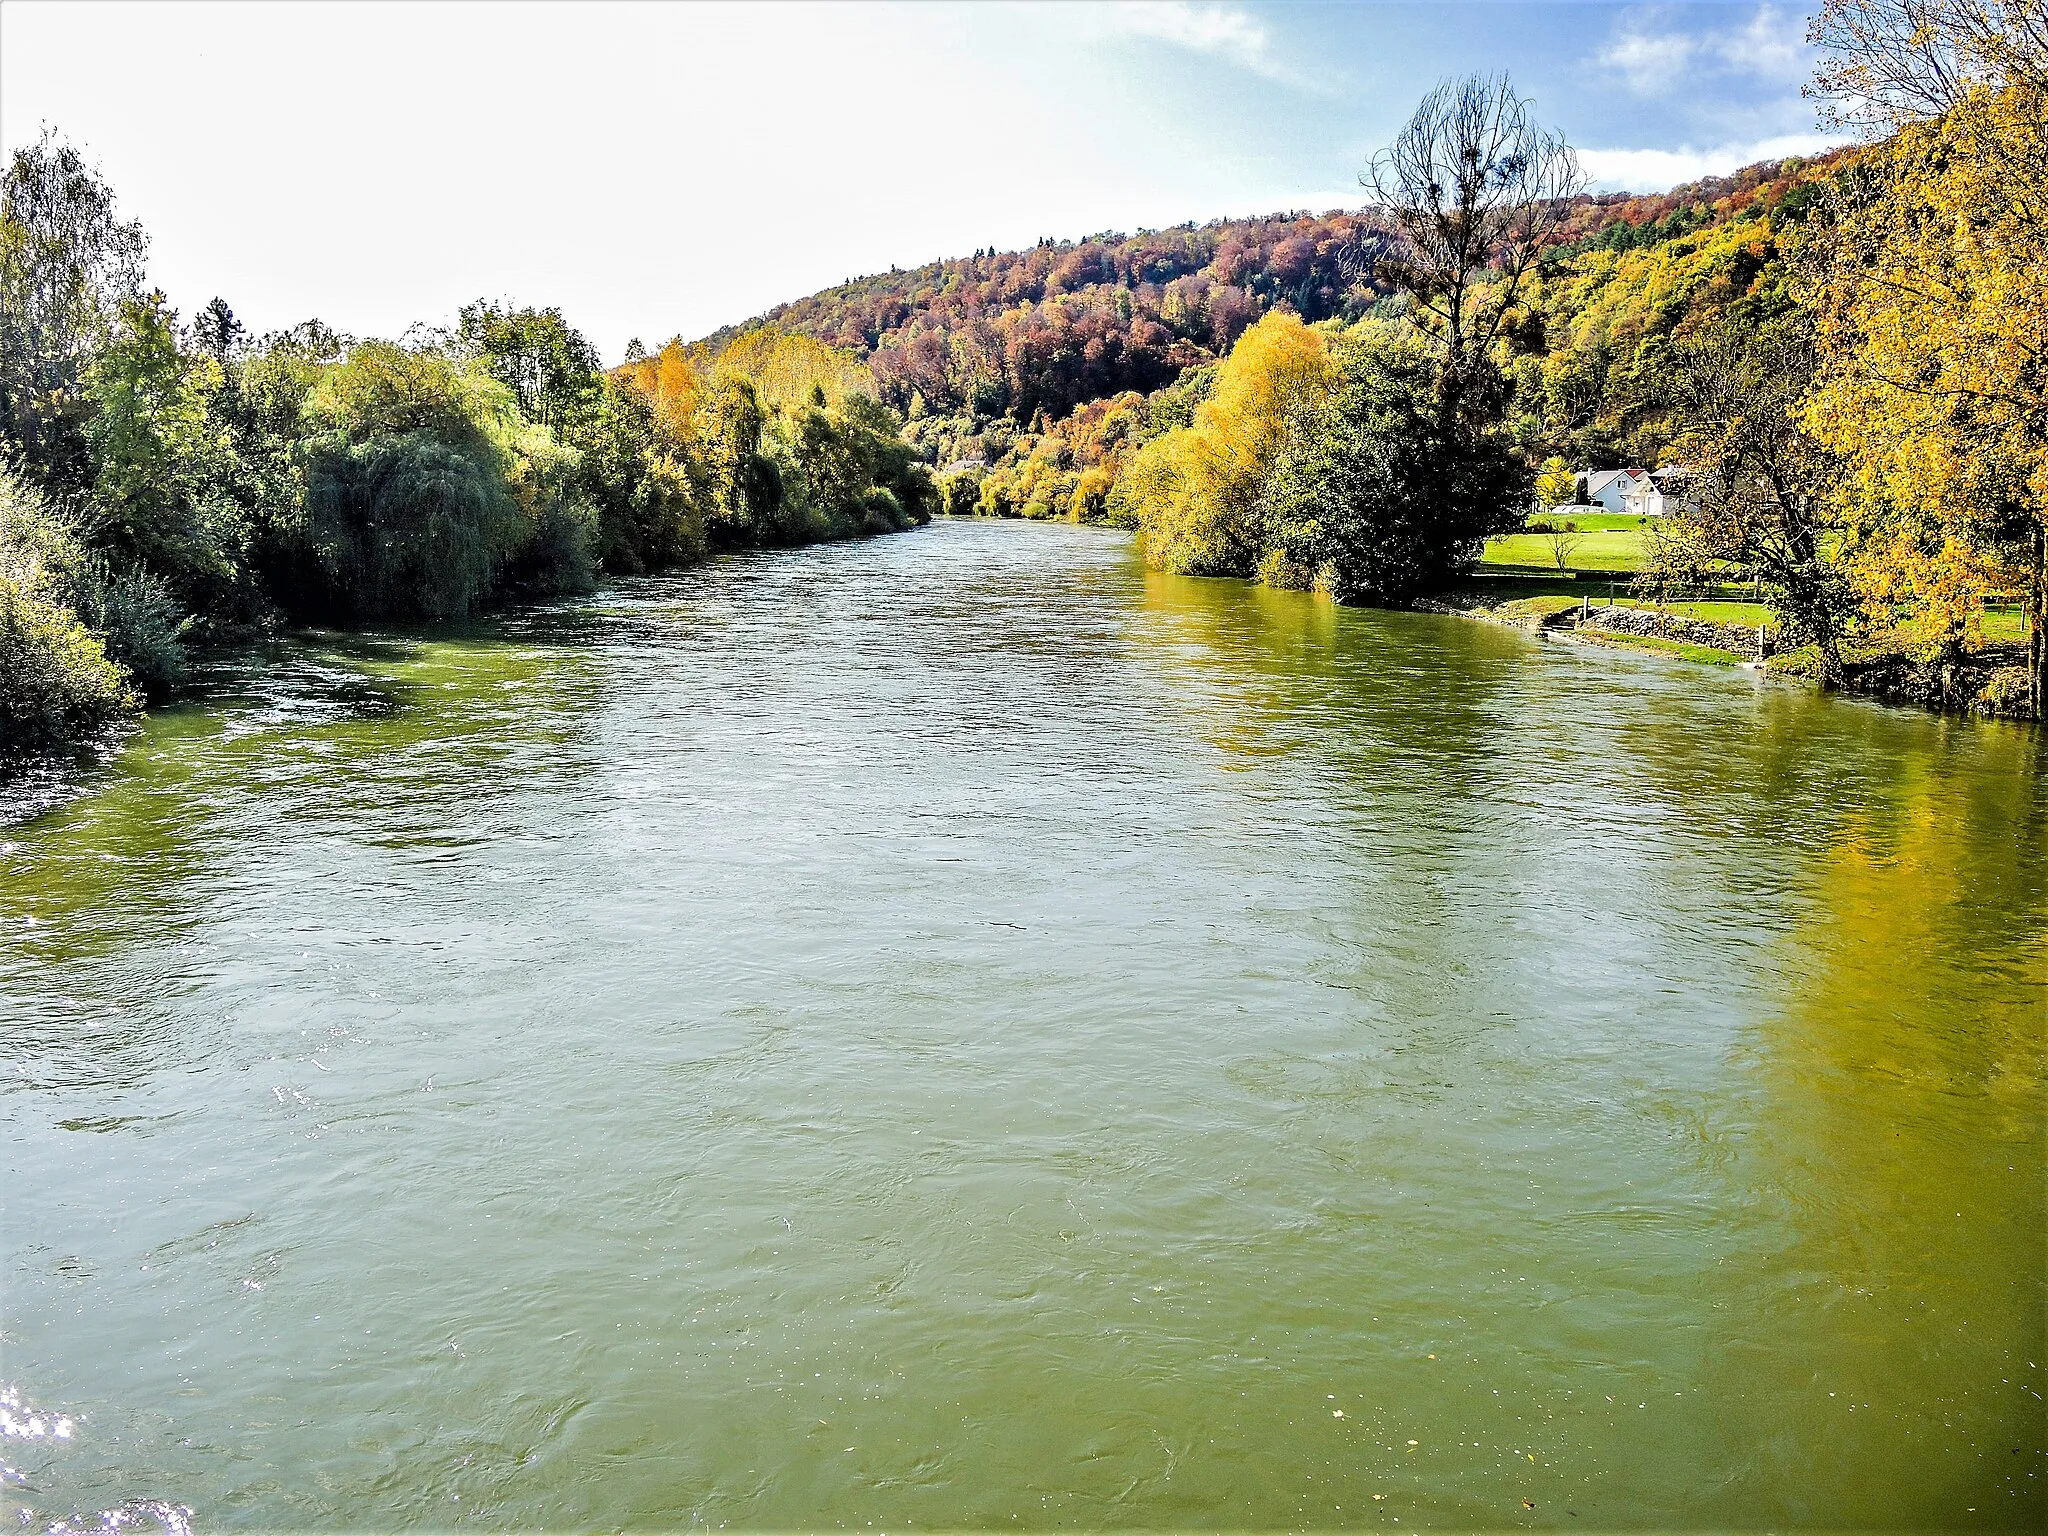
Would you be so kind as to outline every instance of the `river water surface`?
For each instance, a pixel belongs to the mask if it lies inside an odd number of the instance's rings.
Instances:
[[[842,547],[744,557],[463,632],[304,639],[152,717],[63,801],[0,829],[0,1131],[5,1147],[0,1517],[35,1527],[189,1509],[194,1527],[981,1526],[2036,1527],[2045,1521],[2043,1031],[2048,1022],[2048,796],[2035,732],[1889,710],[1660,659],[1584,651],[1457,619],[1344,610],[1300,596],[1147,574],[1118,533],[970,522]]]

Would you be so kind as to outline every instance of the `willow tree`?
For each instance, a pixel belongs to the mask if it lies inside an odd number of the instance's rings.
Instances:
[[[1561,136],[1539,126],[1507,77],[1474,75],[1442,82],[1425,96],[1408,123],[1361,177],[1399,239],[1370,258],[1374,273],[1407,295],[1414,318],[1440,349],[1439,402],[1447,421],[1492,422],[1505,407],[1505,382],[1491,359],[1493,350],[1545,253],[1563,240],[1570,201],[1584,186],[1575,155]]]

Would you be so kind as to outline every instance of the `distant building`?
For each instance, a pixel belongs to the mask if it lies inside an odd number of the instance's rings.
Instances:
[[[964,457],[953,461],[937,472],[942,475],[949,475],[961,473],[977,473],[987,470],[988,460],[982,457]]]
[[[1586,501],[1611,513],[1641,516],[1661,516],[1665,510],[1665,500],[1662,489],[1651,472],[1636,468],[1618,470],[1580,471],[1575,478]]]
[[[1700,509],[1704,477],[1691,466],[1666,466],[1652,472],[1652,477],[1663,499],[1663,510],[1668,514],[1683,511],[1697,514]]]

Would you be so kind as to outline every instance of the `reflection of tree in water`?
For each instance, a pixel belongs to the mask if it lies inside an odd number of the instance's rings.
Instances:
[[[1612,1196],[1672,1210],[1613,1250],[1551,1240],[1604,1308],[1612,1347],[1630,1349],[1631,1304],[1694,1319],[1660,1346],[1671,1392],[1631,1442],[1639,1475],[1655,1460],[1690,1484],[1684,1518],[1713,1523],[2026,1524],[2048,1518],[2040,1428],[2044,1353],[2043,1035],[2048,1026],[2048,829],[2036,732],[1885,710],[1655,662],[1533,654],[1522,640],[1477,626],[1350,612],[1232,584],[1156,577],[1145,594],[1168,690],[1206,741],[1300,798],[1293,809],[1327,818],[1332,848],[1290,843],[1287,862],[1321,883],[1319,919],[1354,966],[1329,975],[1378,1008],[1407,1046],[1441,1037],[1447,1092],[1512,1093],[1549,1051],[1578,1051],[1587,1115],[1607,1096],[1604,1125],[1531,1123],[1584,1145],[1590,1184],[1619,1145],[1641,1143],[1643,1188]],[[1601,1075],[1614,988],[1633,983],[1638,1077]],[[1680,1482],[1658,1492],[1621,1477],[1629,1507],[1677,1513]],[[1480,1037],[1488,1007],[1524,1022],[1490,1050]]]
[[[1188,715],[1191,726],[1225,754],[1254,758],[1308,752],[1323,771],[1338,778],[1326,791],[1344,797],[1343,780],[1355,778],[1382,791],[1397,788],[1402,771],[1427,770],[1437,788],[1451,792],[1484,779],[1487,761],[1510,747],[1495,727],[1493,700],[1529,649],[1526,638],[1498,627],[1439,617],[1342,607],[1326,599],[1237,581],[1182,577],[1147,571],[1139,636],[1170,683],[1165,702]]]
[[[588,655],[530,633],[511,640],[494,627],[458,632],[303,637],[270,656],[219,666],[195,701],[151,713],[80,797],[1,833],[0,1004],[8,1046],[66,1081],[117,1081],[163,1067],[161,1032],[187,982],[180,953],[200,930],[223,921],[261,924],[286,889],[302,912],[319,910],[318,887],[365,877],[364,862],[478,844],[499,831],[508,798],[594,769],[580,723],[597,698]]]
[[[1803,914],[1763,963],[1781,980],[1785,1003],[1753,1031],[1755,1101],[1738,1157],[1743,1249],[1726,1260],[1748,1268],[1749,1315],[1726,1320],[1732,1346],[1715,1354],[1715,1391],[1731,1432],[1752,1444],[1757,1475],[1809,1476],[1817,1503],[1775,1517],[1836,1523],[2035,1526],[2048,1517],[2042,1410],[2044,1350],[2044,1028],[2048,1028],[2048,833],[2035,732],[1879,719],[1852,723],[1854,779],[1803,880]]]

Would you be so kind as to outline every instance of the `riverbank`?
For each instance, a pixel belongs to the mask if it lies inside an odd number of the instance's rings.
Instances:
[[[0,778],[12,781],[47,759],[96,756],[150,708],[185,700],[212,667],[282,643],[309,626],[273,604],[257,619],[210,627],[208,641],[194,645],[174,616],[160,624],[160,665],[140,666],[129,635],[93,630],[71,606],[98,617],[122,612],[100,593],[97,601],[81,602],[75,589],[25,590],[0,568]],[[605,577],[589,569],[575,585],[551,590],[501,586],[470,612],[444,616],[443,624],[510,614],[550,600],[588,595]],[[772,547],[801,548],[867,539],[927,526],[931,518],[921,505],[908,510],[897,504],[857,529],[831,528]],[[406,616],[375,614],[321,626],[342,633],[368,633],[407,625]],[[673,574],[699,568],[749,548],[739,545],[668,563],[656,571],[612,574]],[[95,577],[84,546],[60,526],[50,522],[66,540],[64,563]],[[0,501],[0,556],[7,553],[6,538],[19,524]],[[20,489],[15,482],[0,483],[0,498]]]
[[[1433,610],[1531,630],[1551,639],[1651,652],[1709,665],[1758,667],[1773,677],[1819,683],[1818,657],[1811,646],[1775,652],[1776,635],[1761,604],[1722,602],[1660,605],[1554,592],[1502,599],[1496,583],[1489,588],[1466,587],[1428,605]],[[1994,641],[1952,662],[1925,662],[1884,643],[1844,647],[1842,690],[1888,703],[1946,713],[2031,721],[2023,643]]]

